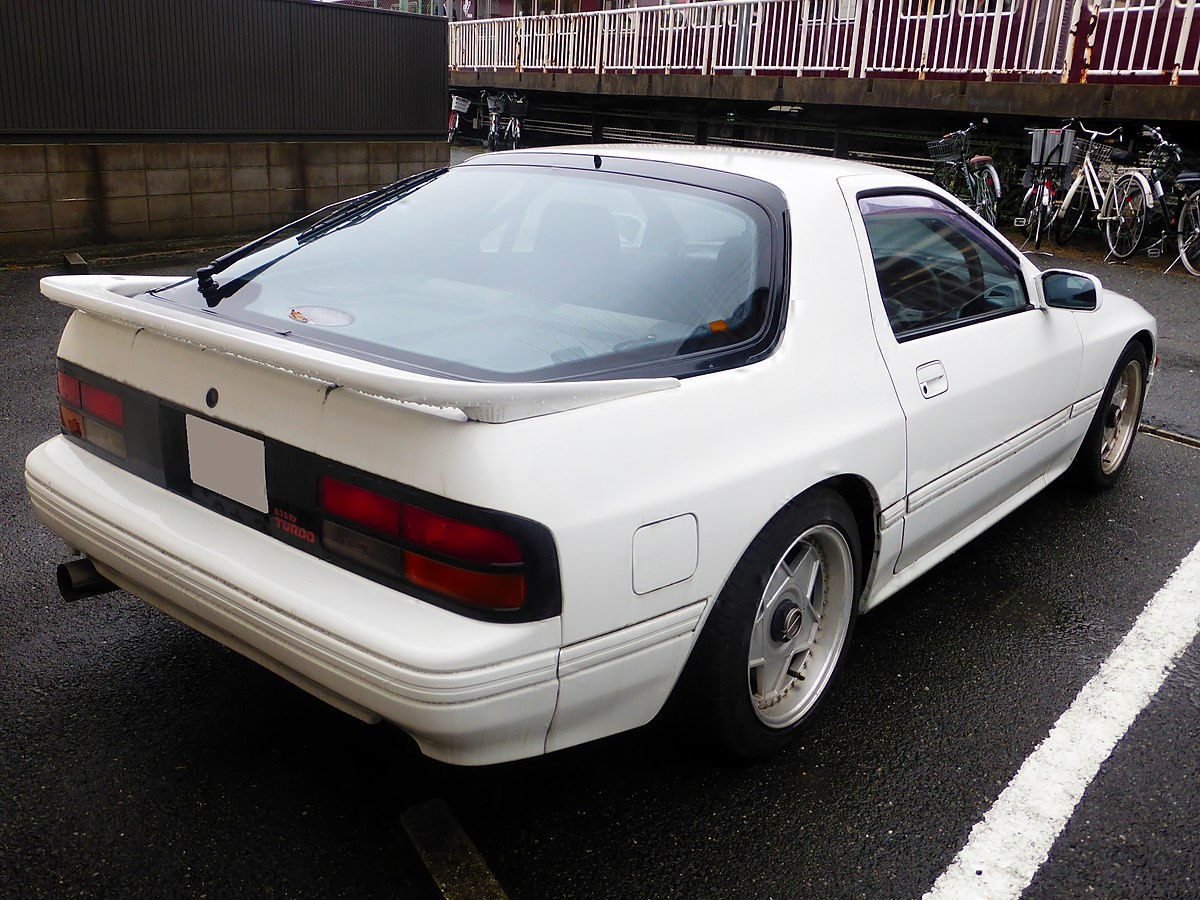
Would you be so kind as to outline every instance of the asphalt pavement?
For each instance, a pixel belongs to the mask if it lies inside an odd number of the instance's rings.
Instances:
[[[25,497],[22,470],[27,451],[57,431],[53,378],[54,345],[67,312],[37,295],[38,270],[0,272],[0,326],[7,389],[0,396],[0,572],[0,897],[436,897],[440,892],[422,863],[421,837],[401,825],[405,812],[442,800],[511,897],[920,897],[946,868],[988,808],[1200,537],[1200,278],[1163,270],[1166,260],[1111,267],[1089,246],[1038,259],[1040,264],[1087,269],[1145,304],[1159,319],[1162,363],[1146,409],[1147,421],[1168,435],[1139,435],[1126,478],[1107,495],[1086,495],[1056,484],[859,622],[848,667],[823,713],[793,748],[756,767],[717,763],[660,724],[546,757],[482,769],[459,769],[428,761],[397,729],[360,724],[123,593],[66,605],[54,587],[53,566],[65,557],[60,543],[37,524]],[[1099,772],[1026,894],[1030,897],[1200,897],[1200,647],[1194,644]],[[188,272],[208,257],[124,263],[130,272]]]

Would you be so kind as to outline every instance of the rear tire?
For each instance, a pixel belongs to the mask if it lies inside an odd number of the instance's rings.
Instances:
[[[854,624],[862,578],[862,552],[854,516],[843,498],[829,488],[817,488],[792,501],[753,539],[722,590],[691,655],[675,695],[679,710],[725,754],[743,760],[762,759],[786,747],[818,708],[843,661]]]
[[[1116,483],[1127,464],[1140,421],[1147,382],[1148,361],[1145,349],[1139,341],[1133,340],[1126,346],[1113,371],[1084,440],[1071,467],[1072,474],[1081,486],[1096,491],[1109,489]]]
[[[998,185],[993,180],[990,168],[983,168],[977,174],[978,179],[977,184],[978,196],[975,203],[975,210],[988,224],[995,226],[997,219]]]

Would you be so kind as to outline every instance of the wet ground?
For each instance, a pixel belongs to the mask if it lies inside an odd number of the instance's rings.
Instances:
[[[0,572],[0,897],[424,897],[437,893],[400,821],[404,811],[433,798],[444,799],[512,897],[917,897],[932,885],[1011,777],[1200,537],[1200,449],[1185,442],[1140,434],[1126,478],[1108,495],[1080,495],[1056,484],[859,623],[848,668],[826,710],[797,745],[763,765],[745,767],[716,763],[660,725],[542,758],[485,769],[459,770],[427,760],[394,728],[362,725],[122,593],[65,605],[52,584],[62,545],[36,523],[23,493],[24,454],[56,431],[52,348],[67,314],[35,292],[39,271],[0,272],[0,325],[7,390],[0,397]],[[1200,647],[1193,645],[1100,772],[1027,893],[1030,897],[1200,897],[1200,757]],[[1159,317],[1162,365],[1146,410],[1148,422],[1200,440],[1200,280],[1153,265],[1107,266],[1087,247],[1038,261],[1094,270],[1113,288],[1138,298]],[[208,257],[124,264],[126,271],[187,271]]]

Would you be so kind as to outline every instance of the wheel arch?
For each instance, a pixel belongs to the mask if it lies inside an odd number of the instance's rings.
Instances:
[[[1154,366],[1155,346],[1154,339],[1149,330],[1143,329],[1133,336],[1132,340],[1140,343],[1145,351],[1149,370],[1147,373],[1147,385]]]
[[[862,563],[857,586],[860,601],[865,587],[870,584],[879,547],[879,534],[878,527],[881,509],[877,492],[866,478],[857,474],[843,473],[812,483],[777,508],[762,523],[751,537],[713,596],[714,603],[710,605],[696,632],[702,631],[707,622],[708,615],[747,548],[765,531],[771,527],[787,509],[812,492],[824,488],[837,493],[848,505],[854,518],[862,556]]]
[[[866,479],[858,475],[844,474],[826,480],[812,487],[828,486],[842,496],[852,511],[858,530],[862,555],[862,570],[858,574],[858,591],[860,600],[865,586],[870,582],[878,547],[878,527],[880,506],[877,494]]]

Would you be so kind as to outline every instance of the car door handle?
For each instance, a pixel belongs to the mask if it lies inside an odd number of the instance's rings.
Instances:
[[[933,361],[920,365],[916,371],[917,381],[923,397],[927,399],[940,395],[948,390],[948,379],[943,364],[939,361]]]

